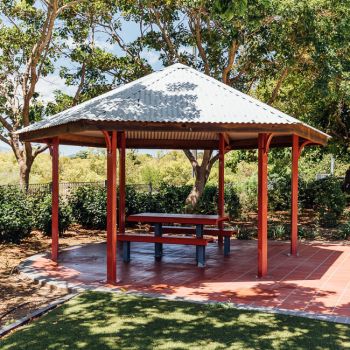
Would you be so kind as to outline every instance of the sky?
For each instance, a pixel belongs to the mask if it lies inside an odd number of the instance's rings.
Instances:
[[[55,62],[55,72],[45,77],[41,77],[36,86],[36,90],[40,95],[43,101],[48,102],[54,100],[54,92],[57,90],[62,90],[68,94],[73,95],[76,89],[76,86],[66,86],[64,80],[59,75],[59,67],[65,65],[73,70],[74,66],[71,62],[67,65],[63,58]],[[122,19],[121,23],[125,41],[131,41],[137,38],[139,32],[139,28],[137,24],[132,22],[127,22]],[[118,55],[123,55],[123,53],[117,45],[112,45],[107,42],[103,34],[100,33],[95,36],[96,45],[106,50]],[[162,69],[162,63],[159,61],[157,53],[152,51],[146,51],[142,54],[147,60],[154,70],[158,70]],[[68,156],[87,148],[81,147],[60,145],[60,154]],[[0,151],[10,150],[9,146],[1,141],[0,142]],[[157,151],[149,150],[139,150],[140,152],[155,155]],[[67,46],[73,45],[73,41],[70,45],[68,41]]]

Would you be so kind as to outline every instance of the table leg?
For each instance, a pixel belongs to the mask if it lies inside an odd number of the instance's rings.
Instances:
[[[196,260],[199,268],[200,267],[204,267],[205,265],[205,246],[196,246]],[[203,238],[203,226],[202,224],[198,224],[197,226],[196,224],[196,238]]]
[[[163,254],[163,247],[162,243],[155,243],[155,260],[160,262]],[[160,223],[155,223],[154,228],[155,226],[154,233],[156,237],[161,237],[162,235],[162,224]]]
[[[123,261],[127,263],[130,262],[130,242],[128,241],[124,241],[123,244]]]
[[[228,236],[224,236],[224,256],[228,256],[230,252],[230,237]]]

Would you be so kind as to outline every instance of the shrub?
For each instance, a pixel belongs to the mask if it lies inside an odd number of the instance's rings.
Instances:
[[[318,234],[319,233],[317,229],[307,229],[301,226],[299,226],[298,229],[298,236],[301,240],[302,239],[312,240],[316,238]]]
[[[252,230],[243,226],[244,227],[238,228],[238,232],[236,236],[237,239],[242,240],[250,240],[254,238],[255,234]]]
[[[257,180],[256,176],[250,176],[244,183],[238,184],[238,191],[239,201],[243,212],[246,213],[257,210],[258,201],[257,186]]]
[[[171,185],[164,183],[162,183],[159,188],[158,193],[154,194],[155,198],[155,203],[156,211],[160,212],[177,213],[183,213],[185,210],[185,201],[187,197],[190,192],[192,187],[188,185],[179,186]],[[203,203],[198,205],[202,205],[200,209],[199,207],[196,208],[198,211],[203,210]],[[206,193],[202,196],[207,195]]]
[[[33,202],[33,213],[35,213],[33,216],[33,226],[43,232],[45,235],[50,236],[52,232],[52,205],[51,194],[38,197],[34,198]],[[71,209],[69,205],[64,201],[60,199],[59,206],[59,235],[62,236],[64,232],[68,229],[72,221]]]
[[[346,199],[344,194],[341,189],[341,183],[337,178],[333,177],[327,177],[327,178],[316,180],[310,183],[308,187],[308,202],[313,208],[317,212],[320,224],[325,227],[336,227],[344,211],[346,204]]]
[[[218,202],[218,190],[217,186],[213,185],[207,185],[204,189],[203,193],[195,209],[195,212],[199,214],[217,214]]]
[[[289,210],[291,206],[291,175],[282,176],[279,174],[273,173],[269,175],[268,188],[268,204],[270,209],[275,211],[284,210]],[[298,196],[300,207],[304,206],[305,199],[306,183],[303,179],[299,177],[298,184]]]
[[[277,225],[269,225],[268,228],[268,237],[269,239],[278,240],[282,240],[287,238],[288,234],[288,228],[284,225],[279,224]]]
[[[291,196],[291,176],[280,176],[280,174],[273,173],[269,175],[268,188],[268,202],[270,210],[286,210],[290,208]]]
[[[24,192],[15,187],[0,187],[0,241],[7,242],[19,243],[21,239],[29,235],[32,226],[31,207]]]
[[[76,189],[69,201],[72,210],[72,214],[75,221],[81,225],[86,228],[97,229],[105,229],[107,223],[106,210],[107,206],[106,199],[106,189],[101,187],[87,186],[83,186]]]
[[[237,218],[240,214],[241,210],[241,206],[239,197],[236,191],[232,185],[230,185],[225,187],[225,202],[226,210],[230,217],[233,218]]]
[[[126,215],[129,215],[142,212],[181,213],[185,212],[185,201],[191,189],[189,185],[180,186],[170,185],[163,183],[160,186],[158,191],[153,193],[145,192],[137,192],[132,185],[126,186]],[[106,229],[106,189],[92,186],[83,186],[78,188],[70,198],[69,203],[71,207],[74,220],[85,228],[98,229]],[[217,207],[218,195],[216,186],[207,186],[204,190],[203,196],[201,198],[195,211],[196,213],[211,214],[217,213]],[[230,216],[238,216],[240,207],[239,199],[233,187],[230,186],[225,188],[225,198],[226,210]]]
[[[350,221],[340,226],[338,232],[339,233],[336,238],[341,239],[348,239],[350,236]]]

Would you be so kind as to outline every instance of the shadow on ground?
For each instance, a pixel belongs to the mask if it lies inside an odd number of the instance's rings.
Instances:
[[[17,349],[128,349],[294,349],[342,349],[350,346],[350,326],[295,317],[238,310],[227,304],[208,305],[177,301],[171,301],[120,294],[89,292],[80,295],[66,304],[4,339],[1,345],[2,350]]]

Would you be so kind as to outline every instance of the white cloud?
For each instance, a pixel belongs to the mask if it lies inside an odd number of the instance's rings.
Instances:
[[[66,94],[73,95],[75,90],[75,86],[66,86],[65,83],[64,79],[62,79],[58,74],[54,74],[40,79],[39,80],[36,86],[36,90],[40,95],[41,99],[45,102],[49,102],[54,100],[54,91],[57,90],[61,90],[65,92]]]
[[[145,51],[147,52],[142,52],[142,57],[146,59],[150,65],[153,65],[159,62],[159,54],[157,52],[153,51]]]

